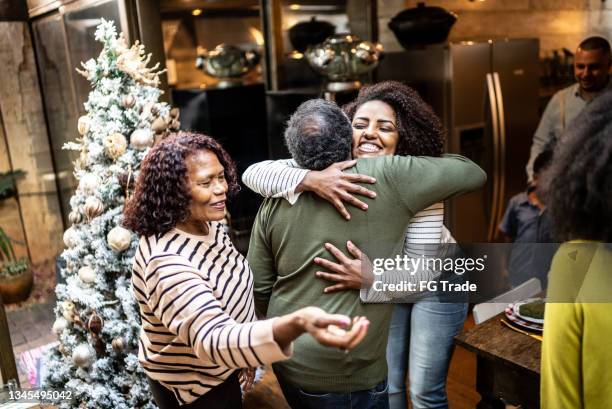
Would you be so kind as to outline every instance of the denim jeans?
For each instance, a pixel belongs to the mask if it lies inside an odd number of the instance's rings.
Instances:
[[[389,399],[391,409],[406,409],[406,378],[408,373],[410,388],[410,398],[414,409],[431,408],[448,408],[446,389],[446,379],[454,345],[453,338],[461,331],[467,312],[467,303],[442,303],[430,301],[421,301],[413,304],[399,304],[394,307],[390,328],[387,350]]]
[[[317,393],[307,392],[294,385],[291,384],[277,374],[277,378],[286,399],[292,409],[389,409],[388,390],[388,385],[386,379],[381,382],[371,389],[346,393]]]

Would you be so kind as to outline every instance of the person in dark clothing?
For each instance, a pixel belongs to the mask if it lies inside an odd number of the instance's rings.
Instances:
[[[526,191],[513,196],[509,201],[503,218],[499,228],[513,243],[508,262],[508,277],[511,287],[515,287],[533,277],[538,278],[545,289],[547,282],[547,275],[553,255],[557,247],[549,244],[539,245],[545,243],[553,243],[552,227],[546,207],[538,192],[539,180],[538,176],[550,165],[553,155],[554,147],[552,143],[536,157],[533,165],[534,171],[533,181],[528,184]]]

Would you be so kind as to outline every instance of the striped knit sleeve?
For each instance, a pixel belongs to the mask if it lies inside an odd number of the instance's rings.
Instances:
[[[289,358],[291,354],[291,346],[288,351],[282,351],[273,338],[273,319],[241,324],[237,323],[226,313],[207,282],[185,258],[171,254],[160,254],[152,257],[146,267],[145,284],[148,295],[148,305],[153,313],[171,333],[175,334],[181,341],[192,347],[198,357],[203,360],[231,368],[254,367]]]
[[[286,199],[290,204],[294,204],[297,200],[301,192],[295,192],[295,190],[308,172],[308,170],[299,168],[297,164],[293,159],[287,160],[268,160],[251,165],[243,174],[242,180],[245,185],[255,192],[265,197],[282,198]]]
[[[415,214],[408,224],[404,245],[404,255],[411,259],[417,259],[434,258],[439,256],[439,245],[441,241],[443,232],[444,204],[439,202]],[[430,281],[439,277],[440,273],[427,268],[425,263],[416,263],[417,269],[413,271],[401,270],[394,270],[386,271],[375,279],[382,284],[388,284],[413,283],[418,286],[420,282]],[[416,291],[377,291],[372,288],[361,290],[360,297],[363,302],[370,303],[377,303],[388,302],[396,298],[403,298],[419,292],[418,287]]]

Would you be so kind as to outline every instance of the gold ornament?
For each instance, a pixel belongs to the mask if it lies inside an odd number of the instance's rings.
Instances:
[[[132,95],[127,95],[123,98],[122,103],[123,107],[127,109],[132,108],[135,104],[136,100],[134,96]]]
[[[53,332],[58,336],[61,335],[68,325],[68,321],[64,318],[60,317],[55,320],[55,321],[52,327]]]
[[[72,357],[74,364],[78,366],[83,368],[89,366],[93,357],[94,353],[90,345],[86,344],[80,344],[73,350]]]
[[[79,134],[83,136],[87,134],[90,130],[91,122],[90,118],[86,115],[79,117],[77,125],[77,127]]]
[[[90,220],[101,214],[104,210],[104,206],[101,200],[94,196],[89,196],[86,200],[84,207],[84,211],[89,221]]]
[[[151,127],[155,133],[164,132],[167,127],[166,120],[165,122],[164,118],[157,116],[153,122],[152,121]]]
[[[111,344],[113,349],[117,352],[121,352],[123,351],[125,347],[125,343],[122,337],[118,337],[114,339],[113,339]]]
[[[75,307],[74,303],[70,301],[63,301],[61,305],[62,309],[62,314],[65,319],[70,322],[74,322],[76,314]]]
[[[89,266],[84,266],[79,269],[78,274],[78,275],[82,282],[89,284],[95,282],[96,276],[96,274],[93,268]]]
[[[120,34],[116,44],[116,49],[118,53],[117,64],[117,68],[131,76],[135,80],[141,84],[156,87],[159,85],[159,75],[166,70],[159,70],[159,63],[150,68],[147,68],[153,54],[145,54],[144,46],[137,41],[129,49],[123,34]]]
[[[87,323],[87,327],[89,331],[91,331],[97,337],[100,333],[104,324],[103,320],[94,310],[92,314]]]
[[[69,214],[68,218],[72,225],[77,224],[78,224],[82,222],[83,220],[83,214],[77,209],[73,209]]]
[[[127,141],[124,135],[120,133],[112,133],[105,138],[104,143],[105,152],[111,159],[115,160],[125,153],[127,148]]]
[[[63,237],[64,244],[69,248],[71,248],[75,247],[78,243],[78,239],[77,234],[74,228],[75,227],[70,227],[64,232]]]
[[[91,173],[87,173],[81,177],[79,183],[79,187],[82,192],[86,195],[92,195],[97,189],[100,183],[100,178],[95,174]]]
[[[130,136],[130,145],[135,149],[139,150],[143,150],[147,148],[152,146],[154,142],[154,136],[151,130],[147,129],[139,128],[134,131]]]
[[[108,233],[107,237],[107,241],[110,248],[118,252],[126,250],[130,245],[132,236],[130,231],[120,226],[116,226]]]

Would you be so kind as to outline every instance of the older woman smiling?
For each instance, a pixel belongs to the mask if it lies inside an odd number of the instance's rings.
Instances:
[[[139,304],[143,328],[140,339],[139,359],[148,377],[156,403],[161,408],[241,408],[238,369],[255,367],[290,357],[292,341],[306,331],[322,344],[348,350],[359,343],[367,331],[368,321],[357,317],[351,331],[339,331],[330,325],[346,327],[351,324],[347,316],[326,314],[322,309],[308,307],[275,319],[256,321],[253,297],[253,277],[247,261],[234,247],[219,222],[225,215],[226,200],[238,191],[236,171],[230,158],[217,142],[208,136],[183,131],[152,148],[142,163],[133,198],[126,204],[124,225],[141,235],[140,242],[133,265],[133,282],[134,294]],[[252,382],[252,371],[243,371],[242,377],[245,385]]]

